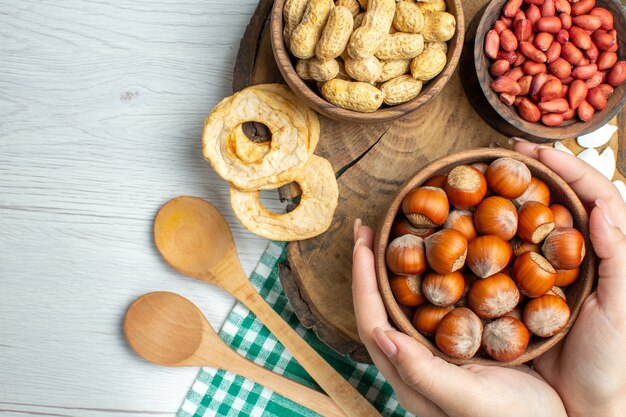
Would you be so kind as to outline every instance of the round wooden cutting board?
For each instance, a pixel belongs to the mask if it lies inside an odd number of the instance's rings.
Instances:
[[[328,159],[336,172],[340,194],[338,205],[330,230],[315,238],[288,244],[288,265],[281,265],[281,283],[300,320],[305,326],[313,329],[321,340],[338,352],[348,354],[357,361],[366,362],[370,359],[357,334],[350,287],[354,222],[357,217],[375,229],[401,184],[427,163],[446,155],[472,148],[494,146],[508,146],[508,139],[488,126],[472,108],[465,95],[458,68],[441,93],[427,104],[405,118],[388,124],[362,125],[342,123],[320,116],[321,138],[315,153]],[[273,0],[261,0],[242,39],[234,71],[233,90],[237,91],[253,84],[273,82],[283,82],[273,56],[269,36],[269,15]],[[485,0],[463,0],[467,28],[473,17],[486,2]],[[265,137],[265,130],[260,126],[246,126],[248,136]],[[296,187],[287,186],[280,189],[281,196],[288,199],[294,196]],[[624,120],[622,109],[619,120]],[[614,137],[612,145],[617,148]]]

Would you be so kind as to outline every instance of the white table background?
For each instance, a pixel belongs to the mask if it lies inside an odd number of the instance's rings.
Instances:
[[[208,199],[224,213],[233,230],[244,269],[250,273],[267,242],[243,229],[230,210],[228,187],[202,158],[200,137],[204,117],[221,98],[231,93],[232,70],[241,37],[257,3],[253,0],[0,0],[0,416],[138,417],[175,414],[198,369],[171,369],[158,367],[140,359],[128,347],[121,331],[125,309],[137,297],[149,291],[166,290],[180,293],[195,302],[218,329],[234,302],[223,292],[175,273],[162,261],[152,242],[152,221],[159,206],[177,195],[196,195]],[[270,192],[265,194],[269,208],[278,209],[282,206]]]

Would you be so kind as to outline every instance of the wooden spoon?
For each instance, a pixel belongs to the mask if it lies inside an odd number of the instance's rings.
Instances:
[[[138,355],[149,361],[161,366],[208,366],[238,374],[266,387],[287,398],[323,416],[347,417],[328,396],[261,367],[239,355],[223,342],[213,329],[200,310],[189,300],[179,295],[169,292],[154,292],[142,296],[133,302],[126,314],[124,325],[124,332],[130,345]]]
[[[364,398],[282,319],[263,299],[249,281],[241,266],[229,226],[217,209],[209,203],[199,198],[191,197],[178,197],[165,204],[159,211],[155,219],[154,230],[156,246],[166,261],[176,270],[193,278],[208,282],[224,289],[245,305],[268,328],[326,393],[349,417],[380,416],[374,407]]]

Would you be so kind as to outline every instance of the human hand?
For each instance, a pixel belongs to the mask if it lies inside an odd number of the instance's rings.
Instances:
[[[566,417],[565,409],[557,393],[544,380],[540,375],[526,366],[512,368],[478,365],[456,366],[436,357],[424,346],[414,339],[393,329],[388,320],[384,305],[378,290],[372,249],[374,235],[372,230],[356,221],[354,233],[355,242],[352,273],[353,278],[352,289],[359,335],[375,364],[392,386],[401,404],[409,411],[421,417],[525,417],[530,416],[553,417]]]
[[[534,368],[559,394],[570,417],[585,416],[596,416],[609,417],[626,415],[626,214],[626,205],[615,187],[600,173],[581,160],[554,149],[524,141],[514,140],[514,150],[535,158],[549,167],[567,181],[590,211],[589,227],[594,250],[600,259],[597,289],[587,298],[575,323],[564,341],[534,361]]]

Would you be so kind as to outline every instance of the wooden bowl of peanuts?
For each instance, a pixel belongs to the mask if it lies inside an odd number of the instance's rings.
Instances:
[[[282,76],[294,92],[317,112],[334,120],[357,123],[376,123],[394,120],[414,111],[441,91],[455,70],[460,57],[464,36],[464,18],[460,0],[429,0],[423,1],[369,0],[369,9],[365,10],[368,0],[275,0],[271,15],[271,39],[274,55]]]
[[[468,66],[473,73],[466,76],[470,82],[463,84],[474,107],[487,123],[505,135],[522,137],[540,142],[576,137],[596,130],[609,122],[626,103],[625,87],[622,83],[626,80],[626,14],[619,0],[542,0],[529,2],[520,0],[496,0],[489,3],[469,26],[461,67],[463,74]]]

